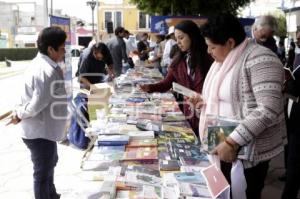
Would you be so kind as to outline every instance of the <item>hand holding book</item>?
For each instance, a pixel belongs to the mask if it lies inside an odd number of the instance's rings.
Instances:
[[[225,162],[229,162],[230,163],[235,161],[237,157],[237,154],[238,146],[229,136],[225,141],[221,143],[216,147],[212,150],[211,154],[213,154],[218,155],[219,159]]]
[[[188,101],[192,104],[193,104],[194,110],[200,110],[204,104],[204,102],[202,96],[200,94],[196,94],[190,97],[187,97]]]

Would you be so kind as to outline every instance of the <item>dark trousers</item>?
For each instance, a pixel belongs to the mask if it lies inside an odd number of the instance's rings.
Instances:
[[[244,169],[245,179],[246,177],[247,186],[246,193],[247,199],[261,199],[261,193],[264,187],[264,182],[267,175],[267,173],[269,166],[269,162],[271,161],[265,161],[260,163],[254,167],[246,169]],[[221,162],[221,169],[228,182],[231,183],[231,179],[230,177],[232,164]]]
[[[289,149],[288,162],[287,169],[286,174],[287,172],[287,177],[285,185],[282,196],[282,199],[296,199],[297,197],[300,186],[300,132],[293,132],[290,134],[289,145],[288,143]]]
[[[56,142],[44,139],[23,139],[23,141],[26,145],[30,151],[31,155],[31,159],[33,163],[33,167],[34,191],[35,199],[56,199],[60,196],[56,193],[56,189],[54,183],[54,169],[58,160],[57,147]]]

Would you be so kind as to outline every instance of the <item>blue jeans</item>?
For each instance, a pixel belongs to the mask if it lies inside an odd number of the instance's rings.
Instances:
[[[54,183],[54,169],[58,160],[57,147],[56,142],[44,139],[23,139],[24,144],[25,143],[31,154],[31,159],[33,163],[33,167],[34,191],[35,199],[58,199],[59,195],[56,193],[56,189]]]

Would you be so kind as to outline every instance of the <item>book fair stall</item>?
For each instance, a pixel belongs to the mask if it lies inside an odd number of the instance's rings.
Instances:
[[[157,68],[137,66],[114,80],[114,83],[106,83],[96,84],[88,94],[89,98],[88,109],[90,116],[90,123],[86,129],[86,133],[92,140],[88,149],[82,160],[81,166],[82,172],[92,176],[92,180],[101,181],[99,191],[88,198],[137,198],[154,199],[167,198],[171,199],[180,198],[228,198],[224,195],[229,193],[229,185],[222,173],[215,165],[210,163],[206,150],[201,149],[198,139],[187,122],[176,101],[172,92],[162,93],[146,93],[138,89],[137,85],[157,82],[163,78]],[[217,144],[218,140],[222,138],[214,127],[216,135],[210,138],[211,144]],[[185,89],[175,84],[175,90]]]

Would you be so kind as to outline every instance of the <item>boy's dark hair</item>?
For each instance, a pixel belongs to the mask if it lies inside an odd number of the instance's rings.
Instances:
[[[122,27],[117,27],[115,30],[115,35],[118,36],[118,34],[125,31],[126,30]]]
[[[41,33],[39,34],[37,42],[37,45],[39,52],[45,55],[49,55],[47,51],[49,46],[50,46],[56,50],[57,51],[60,45],[64,44],[64,43],[67,37],[66,33],[59,27],[55,26],[51,27],[48,27],[43,29]]]
[[[222,15],[214,16],[210,17],[207,22],[201,27],[202,33],[202,35],[212,41],[213,43],[223,45],[226,43],[229,38],[231,38],[235,40],[235,46],[237,46],[245,40],[246,34],[244,29],[239,20],[234,16],[230,14],[220,14]]]
[[[100,52],[103,56],[103,61],[110,64],[112,62],[112,58],[110,52],[108,48],[104,43],[100,42],[97,43],[92,46],[91,52]]]

